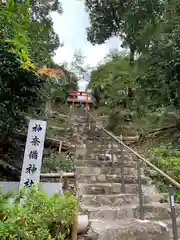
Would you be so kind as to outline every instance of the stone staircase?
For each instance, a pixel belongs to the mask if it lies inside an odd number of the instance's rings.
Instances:
[[[89,215],[90,223],[90,227],[88,232],[84,239],[91,240],[114,240],[118,239],[123,240],[168,240],[172,239],[171,228],[171,219],[168,205],[159,203],[160,196],[148,177],[144,175],[143,168],[141,170],[141,179],[143,195],[144,216],[146,220],[139,220],[140,215],[138,191],[137,162],[128,152],[118,148],[114,150],[114,155],[113,159],[106,159],[106,155],[102,150],[101,136],[97,137],[95,141],[93,141],[86,130],[86,123],[81,120],[76,122],[76,133],[79,132],[78,141],[76,145],[78,153],[75,160],[75,164],[77,184],[79,190],[80,204],[81,212]],[[109,138],[106,144],[106,151],[108,154],[111,150]],[[121,167],[122,162],[117,159],[123,160],[124,167],[123,170],[123,179]],[[180,209],[177,209],[177,213],[180,217]],[[124,192],[123,189],[122,180],[124,183]]]

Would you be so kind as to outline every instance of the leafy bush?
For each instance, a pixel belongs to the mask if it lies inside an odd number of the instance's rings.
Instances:
[[[176,149],[175,149],[170,145],[160,145],[160,147],[154,148],[150,150],[149,155],[150,153],[150,158],[155,165],[167,174],[178,182],[180,182],[180,150]],[[168,193],[168,191],[169,181],[164,178],[163,179],[161,175],[154,175],[152,178],[154,179],[161,192]],[[175,192],[175,201],[178,203],[180,203],[180,193],[179,189],[176,189]]]
[[[54,171],[57,172],[61,171],[68,172],[73,172],[74,170],[74,166],[73,157],[68,155],[63,154],[65,153],[58,154],[54,152],[51,152],[50,156],[46,156],[43,160],[43,168],[45,172],[50,172]]]
[[[16,56],[18,61],[23,69],[35,68],[34,64],[31,61],[28,46],[29,48],[29,40],[28,33],[27,29],[29,28],[31,22],[30,20],[29,9],[30,5],[28,0],[23,3],[19,1],[9,0],[0,3],[0,35],[1,33],[0,45],[2,45],[8,42],[9,44],[10,42],[8,51],[15,54]]]
[[[70,228],[74,221],[76,215],[77,209],[77,205],[76,198],[66,193],[64,196],[59,196],[57,193],[50,197],[39,188],[34,186],[26,192],[23,190],[19,193],[8,192],[4,193],[1,189],[0,196],[0,239],[3,240],[15,239],[20,240],[67,240],[70,233]],[[10,197],[14,199],[13,203],[9,202]]]
[[[37,103],[42,103],[41,92],[44,83],[44,79],[36,74],[32,71],[28,71],[21,68],[18,62],[15,54],[8,52],[9,44],[5,44],[0,46],[0,60],[4,63],[0,65],[0,114],[1,118],[0,123],[0,139],[3,143],[3,138],[11,134],[11,132],[16,130],[21,125],[24,120],[24,113],[31,107],[35,107]]]

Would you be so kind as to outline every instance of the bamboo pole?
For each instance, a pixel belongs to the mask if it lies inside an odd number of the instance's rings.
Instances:
[[[180,183],[179,183],[161,170],[145,158],[143,157],[131,148],[124,143],[124,142],[120,140],[114,135],[107,130],[101,125],[97,124],[100,128],[101,129],[105,131],[103,132],[105,132],[113,139],[114,139],[121,144],[124,148],[128,150],[136,156],[150,167],[160,174],[162,176],[167,180],[174,186],[175,186],[180,189]],[[95,118],[89,113],[88,113],[92,119],[96,122]]]
[[[41,173],[41,175],[39,176],[46,178],[58,178],[60,175],[60,173]],[[74,178],[75,177],[75,173],[73,172],[68,173],[64,172],[62,175],[63,179],[65,177],[70,178]]]
[[[63,142],[61,141],[60,140],[59,149],[59,155],[61,153],[62,147]]]

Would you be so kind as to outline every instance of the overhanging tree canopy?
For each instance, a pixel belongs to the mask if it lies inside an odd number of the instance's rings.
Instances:
[[[143,0],[135,1],[137,0],[129,1],[124,0],[120,1],[106,1],[102,0],[98,1],[92,1],[86,0],[85,5],[90,18],[90,26],[87,30],[87,39],[93,44],[102,44],[108,39],[113,36],[119,37],[122,41],[124,46],[128,46],[131,52],[130,61],[133,62],[134,58],[134,54],[136,51],[140,52],[149,45],[150,41],[158,22],[162,14],[164,5],[163,1],[157,0]]]

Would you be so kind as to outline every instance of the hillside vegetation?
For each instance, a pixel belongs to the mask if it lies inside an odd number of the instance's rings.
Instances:
[[[145,0],[126,2],[128,1],[114,2],[105,2],[101,0],[92,4],[86,0],[86,8],[90,18],[90,26],[87,30],[87,36],[89,41],[93,44],[101,44],[113,36],[118,36],[122,43],[121,47],[127,51],[122,51],[112,50],[104,60],[104,62],[100,64],[92,71],[89,86],[99,103],[98,115],[107,115],[106,127],[117,135],[141,135],[141,142],[138,147],[141,153],[148,157],[159,167],[179,182],[180,170],[179,138],[180,136],[180,87],[180,38],[179,33],[180,27],[179,23],[180,17],[180,1]],[[159,185],[161,190],[167,189],[167,182],[164,182],[159,176],[155,176],[156,180],[160,181]],[[179,201],[178,195],[176,200]]]

